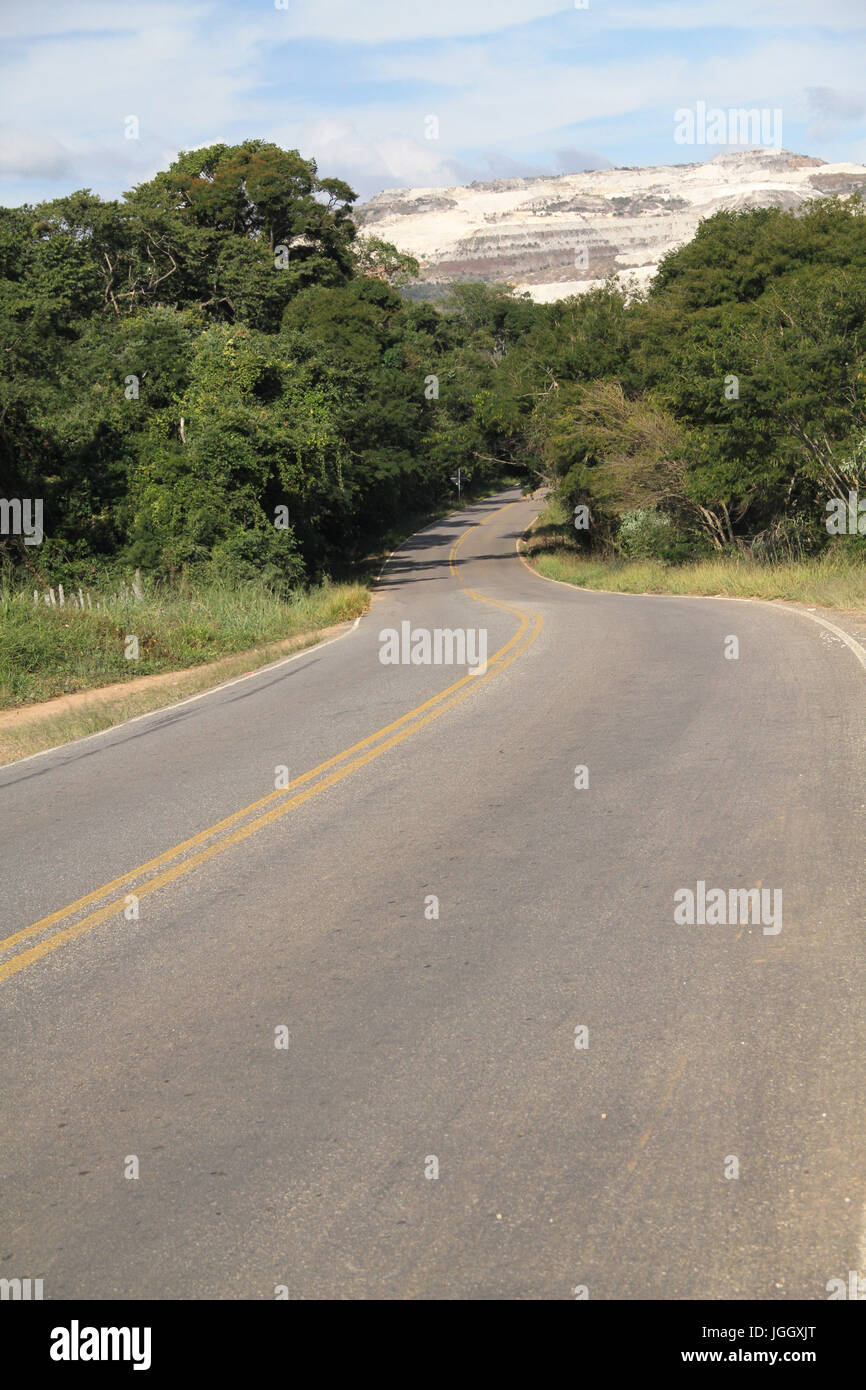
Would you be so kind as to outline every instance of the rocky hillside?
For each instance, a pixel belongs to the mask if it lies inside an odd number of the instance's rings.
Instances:
[[[820,195],[866,192],[866,166],[830,163],[780,150],[724,153],[707,162],[664,167],[611,169],[564,176],[503,179],[460,187],[384,191],[360,208],[363,231],[381,237],[419,259],[425,282],[460,280],[507,281],[529,291],[536,300],[560,299],[600,283],[613,272],[641,286],[649,281],[664,253],[690,239],[700,221],[721,209],[779,206],[788,210]]]

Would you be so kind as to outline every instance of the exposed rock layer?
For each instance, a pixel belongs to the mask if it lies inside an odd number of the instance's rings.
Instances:
[[[613,272],[642,287],[650,280],[664,254],[692,238],[701,220],[720,210],[775,206],[792,210],[817,197],[866,192],[866,166],[833,163],[780,150],[757,150],[722,154],[707,162],[664,167],[612,169],[565,176],[503,179],[461,187],[384,191],[360,208],[364,231],[383,238],[419,259],[425,281],[509,281],[541,300],[559,299],[603,282]]]

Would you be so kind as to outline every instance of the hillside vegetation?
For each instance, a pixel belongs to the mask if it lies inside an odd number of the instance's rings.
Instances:
[[[351,190],[339,180],[319,178],[314,162],[254,140],[183,154],[170,169],[113,203],[85,191],[34,208],[0,209],[0,497],[44,500],[44,541],[27,547],[22,537],[0,536],[0,552],[17,574],[40,585],[93,583],[120,567],[174,582],[182,573],[234,582],[261,579],[282,592],[358,561],[409,518],[441,507],[457,491],[450,479],[459,464],[476,487],[497,474],[497,430],[476,399],[497,373],[494,337],[471,310],[449,316],[405,303],[393,285],[414,265],[382,242],[356,243]]]
[[[800,216],[773,210],[718,214],[702,224],[694,240],[666,258],[646,297],[629,303],[613,290],[551,307],[544,332],[551,383],[536,420],[541,459],[570,518],[576,505],[589,507],[590,529],[569,528],[571,542],[601,553],[679,561],[707,554],[743,553],[757,560],[799,560],[830,548],[862,562],[866,541],[855,525],[836,535],[828,532],[828,504],[862,490],[866,473],[866,242],[863,203],[853,199],[812,205]]]
[[[289,607],[309,584],[363,577],[365,564],[392,537],[455,500],[455,471],[477,492],[508,475],[551,486],[558,511],[541,530],[539,544],[598,560],[649,559],[664,567],[735,556],[762,565],[831,556],[835,567],[862,564],[866,537],[827,533],[827,503],[862,490],[866,468],[866,242],[863,205],[858,199],[818,201],[796,215],[773,209],[718,214],[702,223],[694,240],[665,258],[647,294],[629,298],[616,284],[545,306],[503,287],[458,284],[443,305],[411,301],[404,292],[417,267],[385,242],[356,235],[353,191],[292,151],[250,140],[184,154],[167,170],[114,202],[85,191],[35,207],[0,209],[0,497],[42,500],[44,538],[34,545],[5,525],[0,544],[7,596],[2,613],[7,699],[38,687],[14,671],[70,650],[56,615],[40,614],[28,639],[25,601],[59,582],[113,593],[138,568],[151,594],[255,586]],[[201,660],[224,639],[212,634],[178,646],[178,659]],[[144,642],[146,661],[167,661],[166,648]]]

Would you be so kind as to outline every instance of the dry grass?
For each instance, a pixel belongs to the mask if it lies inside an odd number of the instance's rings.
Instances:
[[[198,593],[193,604],[176,596],[151,597],[136,607],[119,602],[98,613],[42,608],[7,593],[0,602],[0,694],[7,706],[0,713],[0,766],[105,729],[142,714],[154,711],[264,666],[286,654],[312,646],[367,609],[370,592],[362,585],[326,585],[296,596],[288,603],[267,594]],[[158,633],[158,640],[151,639],[147,675],[141,673],[143,663],[123,660],[121,637],[130,632]],[[203,654],[214,649],[228,653],[208,662]]]
[[[100,608],[50,607],[34,602],[32,592],[0,591],[0,709],[25,706],[63,695],[169,671],[183,670],[353,618],[365,609],[370,598],[366,586],[324,584],[284,599],[262,586],[229,587],[225,585],[187,586],[173,590],[146,586],[141,599],[128,592],[118,595],[93,595]],[[139,657],[130,660],[125,655],[130,635],[138,639]]]
[[[655,560],[602,561],[582,558],[569,551],[553,550],[530,555],[531,564],[544,576],[583,587],[621,592],[744,597],[798,602],[849,611],[866,610],[866,566],[838,556],[827,556],[794,563],[765,564],[738,558],[721,558],[680,565],[668,565]]]

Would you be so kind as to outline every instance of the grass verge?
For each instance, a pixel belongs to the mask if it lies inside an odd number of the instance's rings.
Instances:
[[[551,497],[532,527],[522,553],[534,569],[543,576],[582,587],[616,592],[739,597],[802,603],[866,615],[866,565],[838,551],[799,561],[764,563],[739,555],[720,556],[675,565],[656,559],[597,558],[579,549],[568,517],[560,501]]]
[[[20,706],[111,683],[209,663],[220,658],[354,618],[366,608],[370,595],[362,585],[325,585],[281,599],[263,587],[232,588],[222,585],[146,591],[142,600],[129,595],[97,597],[100,608],[50,607],[34,602],[32,593],[0,593],[0,709]],[[137,639],[138,658],[127,657],[131,637]]]
[[[93,608],[72,605],[70,594],[63,608],[33,602],[33,592],[0,590],[0,766],[166,706],[257,669],[287,653],[310,646],[364,612],[370,603],[369,587],[388,553],[415,531],[454,510],[456,498],[435,509],[404,520],[373,554],[354,564],[346,583],[326,583],[283,600],[261,586],[185,585],[172,592],[145,584],[144,597],[92,594]],[[464,496],[463,506],[517,483],[505,475]],[[126,658],[129,637],[138,637],[138,659]]]
[[[731,557],[669,566],[658,560],[601,560],[582,558],[567,550],[532,551],[531,544],[525,555],[535,569],[545,577],[588,588],[619,592],[744,597],[790,601],[849,611],[866,610],[866,566],[828,556],[800,562],[767,564]]]
[[[0,765],[109,727],[132,717],[157,709],[258,668],[286,654],[310,646],[366,610],[370,594],[364,585],[326,585],[282,600],[262,589],[233,590],[221,587],[145,595],[145,599],[109,598],[102,609],[50,608],[33,603],[32,595],[0,594]],[[126,660],[124,653],[129,635],[139,636],[139,660]]]

